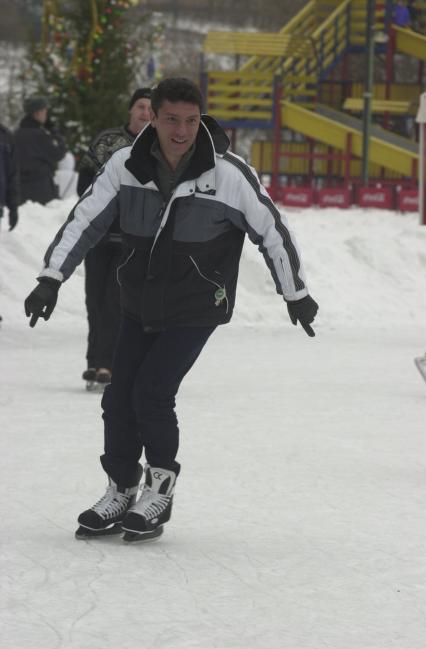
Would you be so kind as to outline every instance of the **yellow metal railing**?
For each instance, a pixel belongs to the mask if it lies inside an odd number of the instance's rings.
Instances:
[[[298,35],[269,32],[247,33],[249,32],[224,32],[210,31],[207,35],[204,44],[204,51],[208,53],[223,53],[250,56],[254,55],[258,56],[279,57],[293,55],[295,50],[300,51],[305,56],[312,56],[313,52],[312,47],[312,42],[308,39]]]
[[[293,101],[305,107],[313,107],[318,99],[318,87],[326,80],[328,72],[349,47],[365,47],[365,30],[367,5],[366,0],[329,0],[325,2],[311,0],[280,31],[271,33],[211,32],[207,35],[204,48],[207,55],[214,53],[234,54],[242,59],[239,69],[222,73],[218,71],[206,72],[208,110],[219,119],[228,120],[250,119],[272,123],[273,116],[274,92],[279,82],[283,100]],[[395,28],[397,51],[401,51],[426,60],[426,37],[410,30]],[[385,29],[386,11],[386,2],[376,4],[375,17],[375,29],[379,31]],[[426,0],[419,0],[417,4],[426,7]],[[392,97],[396,100],[405,98]]]
[[[331,152],[339,151],[317,141],[313,147],[307,142],[280,142],[279,173],[286,175],[307,175],[326,176],[345,177],[346,172],[344,160],[333,159],[329,162],[326,157]],[[260,174],[272,174],[274,170],[274,141],[259,141],[255,140],[252,144],[250,157],[251,163]],[[401,174],[391,169],[386,169],[382,165],[371,163],[369,167],[369,174],[371,178],[378,177],[388,179],[402,178]],[[358,159],[351,159],[349,163],[349,176],[354,178],[362,176],[362,161]],[[324,155],[323,159],[318,156],[311,162],[310,157],[311,152]]]
[[[207,72],[208,110],[212,115],[222,120],[245,119],[272,121],[273,113],[274,83],[280,82],[282,86],[282,98],[307,106],[313,105],[316,99],[318,82],[325,71],[346,48],[349,41],[349,11],[352,0],[335,0],[325,7],[322,3],[311,0],[286,26],[276,33],[209,32],[203,49],[207,53],[220,53],[244,56],[252,55],[243,64],[239,70],[222,73],[215,71]],[[336,7],[327,15],[330,10],[331,3]]]
[[[340,123],[334,120],[310,110],[306,110],[290,102],[283,102],[283,120],[289,128],[306,136],[320,141],[336,149],[343,151],[347,148],[347,136],[351,133],[352,141],[352,152],[357,158],[362,158],[363,138],[362,131],[344,123]],[[409,178],[413,172],[413,161],[418,161],[418,154],[405,146],[406,140],[400,139],[400,145],[372,135],[370,142],[370,161]]]
[[[394,26],[396,51],[412,56],[420,60],[425,61],[426,59],[426,35],[417,33],[410,29],[405,29],[400,27]]]
[[[350,44],[352,45],[365,46],[366,40],[367,3],[366,0],[351,0],[351,17],[350,21],[351,25],[350,34]],[[381,4],[377,3],[375,11],[374,22],[375,22],[374,31],[382,31],[384,28],[384,23],[386,11],[385,6],[385,1]]]
[[[219,120],[234,120],[237,113],[239,119],[247,119],[263,121],[271,121],[273,109],[273,74],[269,72],[243,71],[219,71],[209,73],[208,87],[209,91],[208,102],[208,112]]]

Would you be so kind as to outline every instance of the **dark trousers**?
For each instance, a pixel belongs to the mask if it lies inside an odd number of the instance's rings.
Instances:
[[[147,462],[152,466],[172,470],[179,474],[180,466],[176,459],[179,443],[179,431],[175,408],[175,399],[180,383],[194,363],[215,327],[182,327],[154,333],[145,333],[141,324],[124,316],[121,323],[112,372],[112,383],[106,387],[102,401],[105,442],[105,454],[100,458],[104,470],[116,483],[126,487],[134,486],[138,480],[139,460],[144,449]]]
[[[120,304],[119,287],[116,274],[121,254],[121,246],[115,243],[102,243],[89,251],[85,259],[85,279],[86,305],[89,329],[87,351],[86,355],[88,367],[111,369],[114,350],[119,328],[120,316]]]

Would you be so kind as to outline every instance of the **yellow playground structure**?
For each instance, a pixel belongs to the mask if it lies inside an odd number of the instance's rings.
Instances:
[[[368,0],[311,0],[278,32],[255,32],[209,31],[204,42],[202,85],[207,111],[231,132],[234,143],[239,129],[256,129],[257,140],[252,143],[251,162],[260,173],[271,178],[270,191],[273,198],[296,204],[349,204],[356,201],[409,210],[417,207],[418,149],[415,118],[423,83],[426,54],[426,28],[421,21],[426,12],[426,2],[414,2],[418,19],[415,25],[401,27],[393,23],[394,1],[374,2],[374,55],[377,67],[381,66],[380,82],[374,83],[371,105],[373,124],[369,133],[369,187],[361,187],[361,163],[363,143],[364,84],[361,80],[367,46],[366,25]],[[394,63],[411,56],[416,82],[396,83]]]

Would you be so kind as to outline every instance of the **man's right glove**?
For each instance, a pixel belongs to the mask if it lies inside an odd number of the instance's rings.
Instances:
[[[31,318],[30,323],[30,327],[34,327],[39,317],[43,317],[43,319],[47,321],[50,317],[55,307],[61,282],[55,279],[47,277],[43,277],[38,280],[39,284],[29,295],[24,302],[26,316]]]
[[[314,337],[315,333],[310,325],[314,320],[318,310],[318,305],[310,295],[308,295],[299,300],[287,302],[287,307],[290,318],[293,324],[296,325],[298,320],[303,328],[310,337]]]
[[[18,212],[17,208],[13,208],[9,209],[9,231],[13,230],[17,224],[18,220]]]

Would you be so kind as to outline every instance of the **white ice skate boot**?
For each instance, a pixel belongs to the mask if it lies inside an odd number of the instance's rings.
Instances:
[[[120,533],[122,532],[121,524],[128,510],[135,502],[139,487],[139,484],[129,488],[121,487],[116,484],[110,477],[109,484],[103,497],[94,505],[89,509],[80,514],[78,521],[80,525],[75,534],[76,538],[85,538],[89,537]]]
[[[173,471],[145,465],[146,478],[140,499],[129,509],[122,523],[122,528],[125,532],[123,540],[127,542],[146,541],[160,536],[163,532],[163,524],[170,519],[172,507],[174,488],[176,480],[176,475]]]

